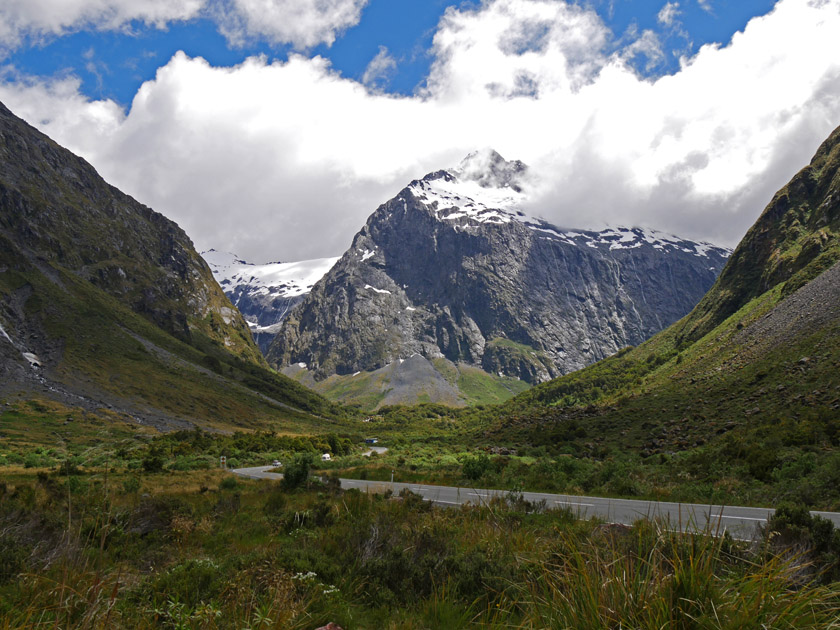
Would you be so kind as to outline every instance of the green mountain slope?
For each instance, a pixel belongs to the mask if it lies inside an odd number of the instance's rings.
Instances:
[[[0,232],[25,258],[68,270],[115,297],[165,330],[189,342],[194,330],[221,342],[234,353],[255,361],[261,361],[242,316],[233,309],[185,233],[174,223],[106,183],[88,163],[64,149],[14,115],[0,103]]]
[[[781,284],[785,286],[780,297],[787,296],[840,260],[840,127],[820,147],[809,165],[804,168],[783,188],[778,192],[733,253],[718,280],[684,324],[680,332],[680,339],[696,340],[753,299]]]
[[[252,340],[244,319],[227,299],[185,233],[172,222],[105,183],[91,166],[24,123],[0,104],[0,398],[47,397],[94,412],[109,410],[161,428],[190,426],[284,426],[292,429],[299,423],[323,422],[317,416],[342,417],[343,410],[294,382],[269,370]]]
[[[638,484],[629,483],[621,493],[633,493],[628,488],[668,494],[668,486],[694,487],[697,493],[684,497],[702,501],[715,497],[757,502],[787,498],[815,505],[840,507],[840,282],[840,144],[839,129],[819,149],[812,162],[779,191],[735,251],[713,288],[687,317],[640,346],[625,350],[592,366],[531,389],[491,413],[491,427],[483,436],[489,441],[510,440],[545,446],[548,450],[604,460],[623,459],[639,464]],[[626,471],[622,475],[628,483],[632,476]]]

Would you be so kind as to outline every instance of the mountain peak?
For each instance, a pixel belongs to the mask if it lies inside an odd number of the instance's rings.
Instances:
[[[509,187],[520,193],[521,178],[527,170],[527,166],[519,160],[508,161],[492,148],[486,148],[469,153],[452,172],[455,176],[464,181],[475,181],[483,188],[505,188]]]

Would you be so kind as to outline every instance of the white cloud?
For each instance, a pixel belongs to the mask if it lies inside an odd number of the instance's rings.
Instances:
[[[709,13],[713,13],[712,0],[697,0],[700,8]]]
[[[311,48],[321,43],[332,44],[338,33],[358,23],[363,9],[369,0],[221,0],[215,3],[211,0],[212,12],[219,22],[221,32],[235,45],[250,39],[263,39],[273,43],[291,43],[299,49]]]
[[[285,64],[255,57],[234,68],[217,68],[179,52],[140,89],[127,116],[113,102],[85,100],[71,78],[47,85],[11,76],[0,87],[0,101],[62,143],[85,156],[114,184],[179,222],[202,248],[225,248],[253,260],[304,259],[340,254],[374,208],[398,192],[411,179],[458,162],[471,149],[491,145],[508,158],[529,162],[542,183],[530,210],[566,227],[585,227],[606,223],[650,226],[728,245],[736,243],[777,189],[810,158],[819,142],[840,122],[840,61],[834,53],[840,25],[840,0],[811,3],[781,0],[770,15],[755,20],[727,46],[705,46],[674,75],[651,81],[639,77],[625,61],[628,52],[608,53],[612,34],[594,13],[563,2],[544,0],[487,0],[475,9],[447,10],[433,40],[434,63],[424,92],[409,98],[376,92],[333,71],[325,59],[294,56]]]
[[[200,17],[210,17],[216,21],[220,30],[230,42],[237,45],[249,40],[263,40],[275,44],[289,43],[302,50],[322,43],[332,44],[339,33],[357,23],[368,0],[3,0],[0,4],[0,57],[19,46],[28,38],[37,42],[85,29],[102,30],[129,29],[132,22],[141,22],[153,27],[164,28],[171,22],[188,20]]]
[[[122,28],[134,20],[162,29],[169,22],[196,18],[205,0],[4,0],[0,6],[0,47],[8,49],[17,47],[26,36],[38,41],[51,36],[58,36],[84,28],[111,30]]]
[[[670,26],[674,24],[680,14],[679,3],[677,2],[667,2],[658,13],[657,18],[658,22],[666,26]]]
[[[389,53],[387,47],[381,45],[377,54],[371,61],[366,68],[361,81],[366,85],[374,85],[379,81],[387,80],[394,71],[397,65],[396,61]]]
[[[658,63],[664,59],[664,52],[662,48],[662,44],[657,34],[647,28],[637,38],[622,49],[620,56],[623,59],[629,61],[640,55],[647,57],[646,68],[647,71],[654,69]]]
[[[565,92],[578,89],[592,79],[605,62],[604,52],[610,33],[597,14],[574,5],[546,0],[501,0],[483,3],[480,9],[473,11],[447,8],[433,41],[434,61],[428,83],[428,92],[437,99],[449,102],[467,99],[498,97],[536,96],[540,93]]]

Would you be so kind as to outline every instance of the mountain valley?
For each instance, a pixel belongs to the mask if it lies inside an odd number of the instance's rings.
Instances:
[[[816,511],[840,509],[840,204],[840,128],[822,145],[811,163],[778,193],[732,255],[728,251],[632,227],[599,232],[562,230],[449,194],[457,208],[411,199],[425,239],[461,265],[436,265],[433,257],[401,258],[413,245],[389,225],[395,215],[413,224],[407,190],[376,212],[341,260],[250,265],[233,256],[206,251],[207,265],[178,226],[103,183],[88,165],[1,109],[3,170],[0,174],[0,379],[0,618],[11,628],[29,628],[34,615],[61,615],[72,628],[175,625],[216,628],[215,619],[308,629],[338,618],[347,627],[374,628],[396,615],[433,621],[419,627],[468,627],[475,623],[540,627],[565,604],[565,619],[579,619],[591,584],[621,585],[614,604],[599,603],[593,629],[623,610],[622,623],[639,619],[635,595],[653,583],[673,585],[675,566],[693,587],[676,602],[670,585],[644,599],[645,615],[655,601],[668,620],[686,599],[718,602],[703,618],[745,627],[744,600],[752,592],[762,592],[760,613],[796,628],[821,629],[836,618],[840,533]],[[522,489],[649,500],[779,507],[758,522],[752,542],[720,535],[726,522],[686,535],[667,521],[644,517],[629,526],[581,519],[584,497],[556,507],[523,498]],[[333,403],[268,368],[248,329],[271,328],[261,311],[278,318],[281,335],[318,340],[318,329],[301,326],[308,312],[332,335],[319,342],[327,367],[377,367],[349,375],[329,374],[321,362],[285,367],[300,380],[377,411],[367,414]],[[408,490],[392,498],[390,481],[456,486],[486,505],[437,510]],[[581,287],[559,285],[552,266],[519,271],[536,253],[581,266]],[[568,327],[537,326],[551,298],[581,309]],[[237,479],[219,466],[283,469],[280,483]],[[544,578],[559,571],[548,557],[572,561],[561,601]],[[689,291],[695,282],[714,282],[692,311],[671,274]],[[562,358],[584,362],[600,353],[612,355],[551,380]],[[369,479],[383,494],[341,489],[338,477]],[[656,335],[643,313],[678,318],[680,308],[689,313]],[[411,184],[429,202],[431,187],[446,174]],[[294,345],[278,335],[269,347],[269,359]],[[598,307],[604,298],[618,309],[604,321]],[[227,298],[212,273],[247,312],[247,320]],[[430,586],[444,570],[447,591],[437,594]],[[568,344],[561,355],[556,346],[534,346],[555,337]],[[485,319],[506,335],[484,338]],[[509,184],[492,204],[521,193]],[[655,292],[639,289],[640,265]],[[398,352],[377,342],[385,329]],[[451,396],[433,401],[429,383]],[[387,446],[363,456],[362,443]],[[502,489],[494,499],[476,488]],[[597,281],[605,270],[615,283]]]

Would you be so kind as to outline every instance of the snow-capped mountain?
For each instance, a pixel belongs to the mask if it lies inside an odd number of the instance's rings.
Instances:
[[[224,292],[244,316],[260,349],[265,353],[290,309],[299,302],[336,262],[339,258],[326,258],[295,262],[276,262],[258,265],[239,259],[235,254],[211,249],[201,254],[210,267],[211,271]]]
[[[420,201],[433,209],[437,220],[452,221],[454,229],[470,229],[483,224],[503,224],[516,221],[541,234],[543,238],[564,241],[572,245],[584,245],[597,249],[605,245],[612,249],[630,249],[640,247],[645,243],[664,251],[680,250],[704,257],[709,251],[717,250],[726,257],[731,251],[708,243],[696,242],[651,229],[619,227],[599,231],[583,230],[562,230],[541,219],[526,216],[519,208],[528,198],[521,185],[528,168],[520,161],[507,162],[494,150],[470,153],[455,169],[439,171],[411,183],[407,189]]]
[[[305,365],[316,379],[374,371],[417,355],[428,361],[480,367],[489,375],[506,375],[536,383],[579,368],[642,341],[689,312],[715,280],[730,252],[726,249],[642,228],[618,227],[600,231],[565,229],[526,215],[521,209],[527,197],[527,169],[520,161],[508,162],[493,150],[470,154],[458,167],[429,174],[414,181],[373,213],[344,255],[285,321],[267,356],[275,366]]]

